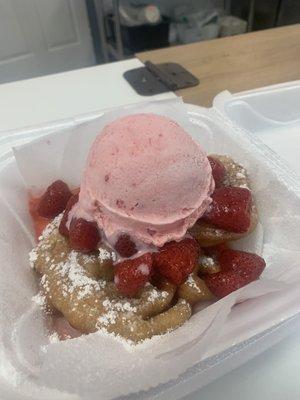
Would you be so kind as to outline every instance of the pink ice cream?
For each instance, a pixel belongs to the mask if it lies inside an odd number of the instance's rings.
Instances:
[[[138,241],[159,246],[171,240],[180,240],[186,232],[205,211],[211,201],[210,196],[214,188],[214,183],[209,162],[200,145],[175,122],[165,117],[153,114],[136,114],[117,119],[105,127],[91,147],[83,177],[78,205],[74,207],[72,214],[89,220],[94,220],[104,232],[109,242],[114,243],[119,233],[125,232]]]

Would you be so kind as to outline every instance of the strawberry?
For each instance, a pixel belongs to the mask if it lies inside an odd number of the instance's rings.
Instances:
[[[38,205],[37,210],[38,214],[42,217],[49,218],[54,218],[64,210],[70,197],[72,196],[72,194],[66,183],[60,180],[57,180],[50,185],[42,196]]]
[[[154,260],[154,267],[158,273],[169,280],[174,284],[179,285],[185,281],[187,277],[193,270],[198,260],[200,248],[196,240],[191,238],[186,238],[179,242],[170,242],[165,244],[158,252],[153,254]]]
[[[222,269],[222,271],[233,271],[244,278],[246,283],[247,284],[259,278],[265,267],[265,263],[264,259],[259,256],[255,254],[242,251],[238,251],[229,249],[225,249],[220,255],[218,259]]]
[[[210,275],[205,278],[205,281],[210,290],[218,297],[223,297],[236,290],[258,279],[265,267],[265,262],[262,258],[255,254],[229,249],[225,249],[218,255],[218,261],[221,265],[222,271],[215,274]]]
[[[83,252],[91,252],[96,250],[101,238],[96,222],[87,221],[81,218],[77,219],[73,218],[71,222],[69,232],[70,247],[75,250]]]
[[[151,253],[146,253],[139,257],[132,259],[125,260],[116,264],[115,269],[114,281],[120,293],[125,296],[129,297],[133,297],[137,295],[140,290],[150,279],[151,274],[152,270],[152,264],[153,262]]]
[[[129,235],[125,233],[122,233],[118,238],[115,244],[115,249],[119,254],[121,256],[127,258],[133,256],[136,252],[137,254],[137,249],[135,244],[131,239]]]
[[[215,186],[216,188],[221,187],[225,176],[226,170],[224,166],[219,160],[209,156],[208,159],[210,163],[212,170],[212,174],[215,182]]]
[[[70,236],[69,235],[69,230],[66,225],[68,220],[69,213],[75,204],[78,202],[79,194],[77,193],[78,194],[73,194],[71,198],[69,199],[67,204],[62,218],[59,226],[59,230],[60,234],[66,237]]]
[[[246,283],[243,277],[237,274],[233,271],[229,271],[223,272],[222,271],[214,274],[206,275],[204,279],[207,286],[210,290],[216,297],[220,298],[224,297],[238,289],[246,285]]]
[[[237,233],[245,233],[249,229],[251,220],[251,212],[252,198],[251,193],[247,188],[233,187],[223,187],[215,190],[211,197],[213,200],[209,208],[202,218],[206,221],[224,230]]]

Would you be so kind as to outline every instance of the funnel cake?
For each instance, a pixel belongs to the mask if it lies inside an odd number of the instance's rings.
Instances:
[[[113,334],[136,343],[156,335],[162,335],[179,327],[189,319],[194,305],[202,301],[214,301],[259,278],[265,266],[264,259],[254,254],[230,250],[230,241],[246,236],[256,227],[257,215],[246,171],[229,157],[216,155],[208,157],[202,149],[177,123],[159,115],[149,114],[138,114],[122,118],[107,125],[91,147],[79,194],[74,194],[63,181],[54,181],[40,198],[30,202],[30,209],[37,231],[47,224],[30,256],[31,266],[41,275],[41,286],[49,305],[60,313],[73,328],[84,334],[100,331]]]
[[[237,240],[250,234],[256,227],[258,220],[257,210],[253,198],[252,200],[250,218],[250,224],[246,232],[239,233],[226,230],[219,228],[201,218],[189,231],[198,241],[200,245],[204,247],[213,246],[226,242]],[[221,187],[236,187],[250,189],[250,181],[244,167],[235,162],[231,157],[220,155],[212,155],[211,158],[218,160],[225,167],[225,174],[220,184]]]
[[[191,307],[185,300],[179,299],[173,304],[176,286],[162,279],[158,288],[150,284],[146,285],[139,294],[139,298],[124,298],[118,291],[111,278],[112,265],[115,259],[113,252],[105,247],[101,246],[96,254],[86,255],[75,251],[69,248],[68,240],[58,233],[58,229],[61,217],[57,217],[54,221],[49,224],[41,237],[38,245],[31,257],[33,266],[41,276],[41,285],[49,303],[64,315],[72,327],[84,333],[89,333],[102,330],[121,336],[132,341],[137,342],[156,335],[165,333],[182,325],[191,316]]]

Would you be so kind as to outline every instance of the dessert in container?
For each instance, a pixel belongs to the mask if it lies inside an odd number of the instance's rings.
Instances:
[[[245,348],[244,359],[251,357],[251,347],[260,335],[266,335],[266,331],[296,315],[299,310],[299,294],[300,272],[299,268],[300,238],[297,227],[300,216],[300,192],[297,177],[262,143],[246,131],[231,122],[216,109],[188,108],[179,100],[134,105],[88,116],[52,127],[37,127],[33,133],[18,133],[21,139],[29,142],[18,146],[16,140],[13,157],[9,152],[2,159],[0,177],[2,220],[0,227],[1,242],[0,247],[2,274],[0,281],[2,314],[1,359],[1,378],[3,382],[3,398],[17,394],[33,398],[90,399],[97,398],[110,399],[131,395],[135,398],[178,398],[187,392],[186,388],[195,389],[221,374],[228,357],[239,353],[233,346],[240,345],[239,349]],[[93,140],[106,124],[119,117],[135,113],[156,113],[176,121],[200,143],[207,153],[227,154],[245,167],[249,175],[261,222],[250,236],[236,243],[237,248],[262,254],[267,262],[267,267],[260,279],[205,308],[198,310],[187,323],[175,331],[161,337],[157,337],[133,347],[110,336],[96,333],[63,342],[54,342],[49,340],[38,298],[31,299],[37,292],[37,286],[33,272],[29,269],[28,254],[34,243],[32,228],[26,205],[28,189],[38,193],[56,179],[62,179],[75,188],[79,184],[88,151]]]

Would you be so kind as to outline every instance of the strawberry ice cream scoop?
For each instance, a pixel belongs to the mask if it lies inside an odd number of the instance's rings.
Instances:
[[[210,196],[214,188],[211,167],[206,155],[199,144],[175,122],[165,117],[149,113],[132,115],[115,120],[104,128],[91,147],[82,181],[79,201],[74,208],[73,215],[95,221],[104,232],[108,240],[114,242],[118,234],[125,232],[140,242],[161,246],[168,241],[181,239],[198,218],[202,216],[211,201]]]

